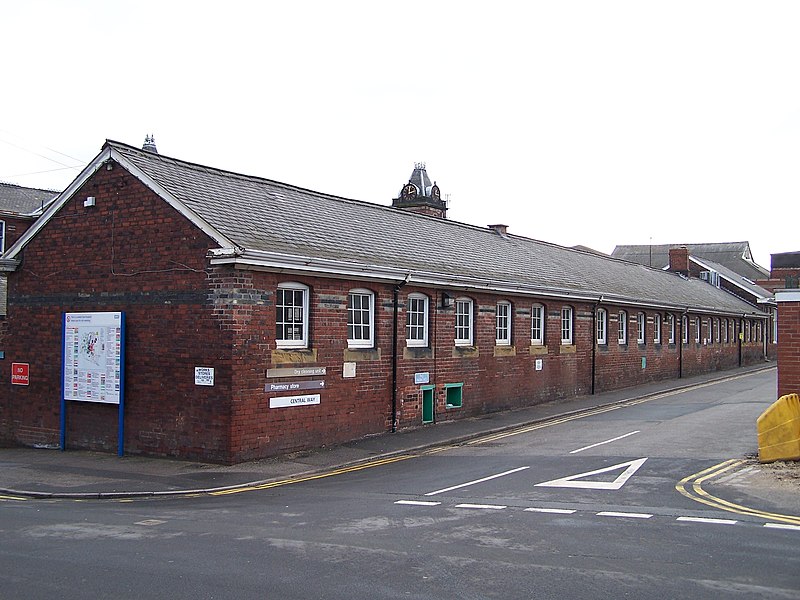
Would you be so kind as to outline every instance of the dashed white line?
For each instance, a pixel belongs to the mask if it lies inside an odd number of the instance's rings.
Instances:
[[[514,469],[479,479],[461,484],[442,489],[424,494],[426,496],[431,496],[461,488],[480,483],[525,470],[531,468],[528,466],[518,468]]]
[[[696,517],[687,517],[683,516],[681,517],[677,517],[677,521],[687,522],[702,523],[714,524],[733,525],[737,523],[737,520],[721,519],[710,518]]]
[[[614,517],[630,518],[641,519],[648,519],[654,516],[651,514],[642,513],[622,512],[607,511],[604,511],[596,513],[597,516]]]
[[[787,530],[791,530],[800,531],[800,525],[794,525],[778,523],[765,523],[764,526],[765,528],[769,528]]]
[[[523,510],[526,512],[532,512],[554,514],[573,514],[577,511],[573,509],[542,508],[527,508]]]
[[[703,524],[737,525],[741,522],[737,520],[702,517],[678,516],[675,521]],[[602,517],[610,517],[647,520],[652,518],[655,514],[618,511],[602,511],[593,514]],[[529,507],[522,510],[526,512],[559,515],[571,515],[576,513],[578,509],[549,508],[541,507]],[[508,509],[507,505],[460,503],[455,508],[482,510],[501,510]],[[438,501],[398,500],[393,504],[427,507],[439,506],[444,504]],[[792,531],[800,531],[800,525],[796,525],[771,522],[763,523],[764,528]],[[157,520],[136,523],[139,524],[158,524]]]
[[[614,438],[583,447],[572,451],[568,454],[573,454],[577,453],[602,445],[614,442],[639,433],[641,432],[637,430]]]

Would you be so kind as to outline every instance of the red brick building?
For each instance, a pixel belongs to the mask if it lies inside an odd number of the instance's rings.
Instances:
[[[764,361],[768,313],[721,288],[697,278],[510,234],[503,225],[481,228],[447,220],[439,189],[419,164],[390,207],[340,198],[268,180],[200,166],[111,141],[0,261],[9,283],[7,326],[0,363],[0,440],[26,444],[57,444],[62,430],[68,447],[115,449],[119,407],[99,402],[62,401],[65,313],[124,312],[126,324],[124,339],[124,451],[231,462],[345,441],[367,435],[669,378]],[[28,384],[11,384],[11,363],[29,365]],[[197,369],[213,373],[213,379],[198,379]]]

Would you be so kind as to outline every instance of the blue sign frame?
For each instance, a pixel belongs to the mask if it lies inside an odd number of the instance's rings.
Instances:
[[[60,430],[60,447],[63,452],[66,447],[66,423],[67,401],[83,401],[118,404],[118,456],[124,456],[124,400],[125,378],[125,312],[97,312],[95,313],[62,313],[62,352]],[[95,369],[80,369],[81,363],[79,356],[80,352],[85,356],[90,355],[95,361]],[[107,398],[103,392],[106,385],[111,385],[113,393]],[[99,336],[93,329],[98,327],[106,333],[105,337]],[[113,359],[109,364],[109,356]],[[86,332],[90,327],[92,332]],[[79,388],[83,393],[79,394]]]

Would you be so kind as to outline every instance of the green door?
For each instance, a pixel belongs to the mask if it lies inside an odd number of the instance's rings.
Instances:
[[[432,423],[434,419],[434,386],[422,386],[421,390],[422,392],[422,423]]]

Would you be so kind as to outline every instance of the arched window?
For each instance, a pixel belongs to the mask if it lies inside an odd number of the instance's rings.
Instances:
[[[608,313],[606,309],[600,308],[597,310],[596,321],[596,338],[597,344],[603,345],[607,345],[607,331]]]
[[[618,316],[618,343],[621,345],[627,344],[627,326],[628,324],[627,319],[628,319],[626,311],[619,311]]]
[[[506,301],[499,301],[496,306],[496,345],[511,345],[512,307],[510,302]]]
[[[455,344],[458,346],[471,346],[473,342],[473,302],[470,298],[462,297],[455,300]]]
[[[645,344],[646,338],[646,332],[645,328],[646,320],[645,314],[640,311],[637,315],[637,343],[641,345],[641,344]]]
[[[566,306],[561,309],[561,345],[571,345],[573,342],[573,308]]]
[[[545,307],[540,304],[533,304],[531,312],[531,345],[543,345],[545,340]]]
[[[407,318],[406,331],[406,343],[408,347],[428,347],[428,315],[429,299],[426,295],[419,293],[412,293],[408,295],[406,311]]]
[[[348,317],[348,328],[347,333],[349,348],[372,348],[374,344],[374,293],[365,289],[354,289],[349,292],[347,309]]]
[[[310,290],[308,286],[294,282],[283,282],[278,285],[276,296],[276,344],[278,348],[308,348],[308,342],[309,302]]]
[[[655,314],[653,322],[654,324],[654,331],[653,338],[654,344],[661,344],[662,328],[662,319],[660,314]]]

